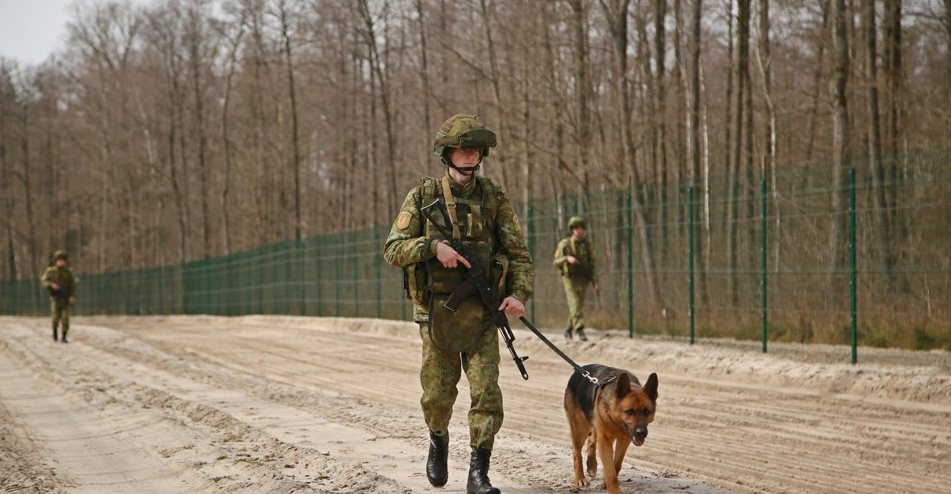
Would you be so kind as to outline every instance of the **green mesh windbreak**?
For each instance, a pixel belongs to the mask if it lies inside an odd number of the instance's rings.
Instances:
[[[876,187],[867,159],[857,159],[847,165],[854,170],[854,186],[844,176],[836,187],[830,162],[783,167],[772,173],[762,171],[688,181],[641,185],[636,188],[550,197],[516,205],[536,266],[535,294],[527,314],[542,326],[563,327],[568,319],[560,275],[551,264],[557,241],[568,236],[567,220],[574,215],[583,215],[599,261],[600,294],[589,292],[585,318],[589,327],[624,329],[632,332],[686,337],[690,330],[690,277],[694,278],[694,328],[697,337],[761,338],[764,312],[768,316],[769,340],[848,344],[854,314],[859,345],[951,349],[951,167],[948,152],[923,152],[886,159],[883,181]],[[98,274],[83,274],[79,266],[80,295],[75,314],[276,314],[411,319],[412,307],[404,295],[402,271],[384,264],[381,253],[389,225],[317,236],[297,241],[287,241],[225,256],[180,265]],[[36,280],[0,281],[0,314],[45,314],[49,301]],[[854,213],[849,210],[849,195],[854,193]],[[856,307],[852,311],[852,274]],[[690,271],[690,252],[694,252],[694,269]],[[694,201],[687,200],[692,184]]]

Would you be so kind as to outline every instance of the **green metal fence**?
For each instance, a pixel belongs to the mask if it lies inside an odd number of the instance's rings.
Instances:
[[[695,183],[646,184],[636,188],[543,198],[517,205],[536,266],[536,294],[529,306],[529,315],[542,325],[563,326],[568,318],[559,276],[550,261],[558,240],[568,235],[567,218],[578,213],[588,218],[588,233],[598,251],[601,293],[590,295],[585,318],[593,328],[623,328],[633,333],[681,336],[693,343],[696,337],[728,337],[761,341],[764,352],[770,340],[916,348],[951,348],[951,167],[948,152],[929,152],[886,158],[884,183],[874,187],[867,160],[856,160],[842,186],[833,188],[832,167],[827,163],[781,167],[774,172],[743,173],[734,180],[721,176]],[[389,225],[278,243],[227,256],[177,265],[111,273],[81,274],[78,314],[279,314],[407,319],[413,310],[403,295],[401,271],[384,264],[380,253]],[[0,314],[39,314],[49,305],[36,280],[0,281]]]

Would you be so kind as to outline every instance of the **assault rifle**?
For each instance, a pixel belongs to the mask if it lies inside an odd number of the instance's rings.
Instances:
[[[501,305],[501,300],[497,291],[492,282],[486,277],[475,251],[469,246],[460,240],[453,238],[451,231],[443,225],[450,224],[449,216],[445,206],[439,198],[432,203],[420,209],[425,217],[449,243],[452,248],[464,258],[470,265],[466,270],[464,281],[459,285],[444,304],[445,308],[453,312],[458,311],[459,304],[475,289],[490,314],[492,320],[498,329],[520,373],[526,381],[529,377],[523,362],[529,358],[519,356],[513,346],[515,338],[505,313],[497,308]],[[438,223],[432,213],[432,209],[438,209],[445,223]],[[528,324],[527,320],[522,316],[521,321]]]
[[[599,287],[595,288],[597,285],[594,284],[593,274],[590,269],[588,265],[580,259],[576,258],[578,271],[587,278],[589,282],[592,286],[592,288],[596,295],[596,303],[600,306],[600,292]]]

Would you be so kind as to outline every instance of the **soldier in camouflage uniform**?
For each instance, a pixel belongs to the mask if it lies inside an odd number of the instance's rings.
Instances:
[[[491,494],[501,492],[491,485],[487,475],[494,438],[503,421],[502,395],[498,383],[500,357],[498,335],[487,311],[474,290],[453,314],[442,305],[462,280],[468,264],[421,214],[420,209],[440,198],[448,207],[450,214],[447,230],[474,249],[487,275],[497,286],[504,299],[498,309],[513,317],[521,317],[533,289],[533,266],[518,219],[503,187],[474,174],[497,139],[475,115],[458,114],[447,120],[436,134],[434,152],[448,168],[440,179],[424,178],[405,198],[384,247],[384,258],[390,264],[403,269],[408,296],[414,300],[414,319],[419,325],[423,349],[420,376],[423,392],[421,403],[425,420],[430,430],[430,446],[426,469],[429,482],[437,488],[445,485],[448,478],[448,429],[461,372],[465,371],[471,390],[471,404],[468,415],[472,452],[467,487],[468,493]]]
[[[554,266],[561,271],[569,309],[569,324],[564,334],[567,339],[571,340],[573,330],[578,336],[579,340],[588,341],[584,331],[585,324],[584,320],[583,309],[587,287],[590,283],[595,292],[599,290],[596,275],[596,260],[593,248],[589,240],[585,236],[585,228],[586,224],[583,218],[575,216],[570,219],[568,225],[573,235],[560,241],[554,253]]]
[[[57,340],[59,322],[62,321],[62,343],[68,343],[67,336],[69,329],[69,318],[70,306],[75,302],[76,292],[76,281],[71,270],[66,266],[68,258],[66,251],[58,250],[54,253],[55,264],[47,268],[41,279],[41,285],[47,292],[50,298],[52,321],[52,335],[55,342]]]

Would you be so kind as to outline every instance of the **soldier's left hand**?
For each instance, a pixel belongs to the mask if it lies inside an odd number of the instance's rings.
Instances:
[[[75,297],[69,297],[69,302],[70,304],[74,304],[75,300]]]
[[[508,315],[517,318],[521,318],[525,312],[525,307],[523,303],[516,298],[509,296],[504,299],[498,309],[505,312]]]

